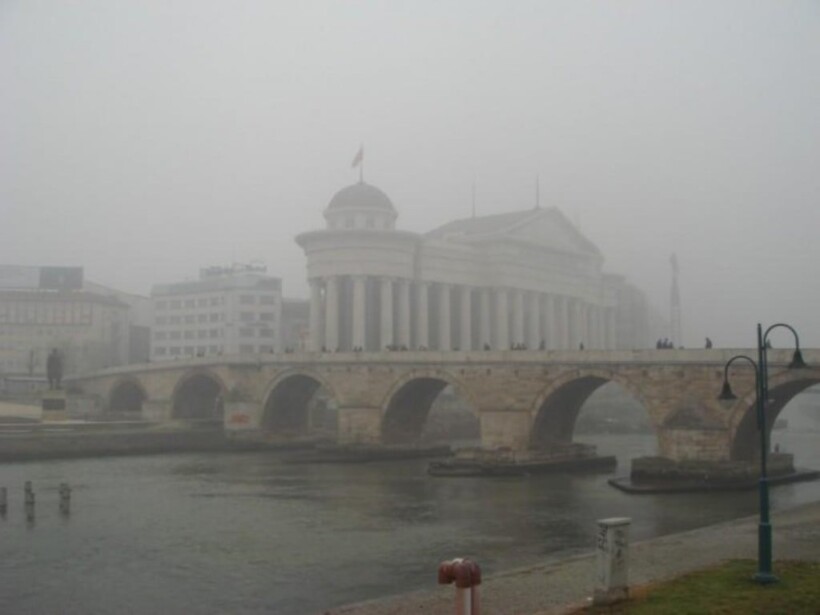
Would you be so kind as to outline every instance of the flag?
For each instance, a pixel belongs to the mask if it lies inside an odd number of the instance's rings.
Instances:
[[[363,161],[363,145],[362,145],[353,160],[351,166],[354,168],[360,165]]]

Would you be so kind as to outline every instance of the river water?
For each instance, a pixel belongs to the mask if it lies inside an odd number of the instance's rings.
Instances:
[[[757,493],[628,496],[606,485],[606,475],[479,479],[429,478],[422,461],[351,465],[289,465],[273,454],[215,454],[198,454],[14,464],[0,466],[0,484],[9,487],[9,512],[0,522],[0,613],[145,613],[248,613],[311,614],[332,606],[435,585],[438,561],[456,556],[473,557],[487,573],[565,556],[571,551],[592,549],[595,519],[612,516],[631,516],[633,541],[753,514],[757,511]],[[790,424],[790,429],[776,432],[773,441],[796,455],[798,466],[820,468],[820,430]],[[604,435],[578,438],[598,445],[600,452],[619,455],[619,475],[628,473],[628,458],[654,451],[653,435]],[[774,487],[771,498],[775,509],[820,499],[820,481]],[[32,479],[37,496],[36,521],[28,525],[23,514],[23,481]],[[58,510],[58,485],[67,480],[73,487],[71,516],[63,519]]]

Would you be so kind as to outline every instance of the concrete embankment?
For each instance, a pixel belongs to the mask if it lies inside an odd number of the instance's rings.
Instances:
[[[139,422],[129,423],[68,423],[62,423],[10,426],[0,426],[0,462],[27,461],[53,459],[171,453],[240,450],[247,449],[248,445],[239,445],[227,438],[221,427],[210,425],[157,425]]]
[[[483,612],[508,615],[556,615],[571,612],[585,603],[594,586],[595,560],[593,552],[497,574],[486,577],[480,587]],[[629,579],[632,586],[643,585],[672,578],[690,571],[713,565],[725,560],[739,558],[756,559],[758,517],[754,516],[686,532],[634,543],[629,552]],[[775,560],[786,559],[820,560],[820,501],[787,510],[774,512],[773,519]],[[453,610],[453,586],[436,586],[436,570],[430,570],[430,589],[327,610],[324,615],[450,615]],[[442,554],[441,559],[448,559],[457,553]],[[777,573],[777,561],[773,570]]]

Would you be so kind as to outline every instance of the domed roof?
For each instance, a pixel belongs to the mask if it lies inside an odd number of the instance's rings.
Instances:
[[[385,193],[378,188],[369,184],[363,182],[359,182],[342,189],[333,196],[328,206],[328,210],[357,209],[363,209],[361,208],[380,210],[395,213],[395,209],[392,203]]]

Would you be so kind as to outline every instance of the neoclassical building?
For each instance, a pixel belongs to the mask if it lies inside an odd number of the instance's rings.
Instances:
[[[453,221],[423,235],[395,229],[398,212],[384,191],[362,181],[338,191],[325,210],[326,229],[302,233],[295,240],[305,250],[310,288],[310,350],[323,351],[396,348],[450,350],[508,349],[514,347],[557,349],[598,348],[603,349],[646,347],[648,339],[645,296],[619,276],[602,273],[603,256],[557,208],[539,208]]]

